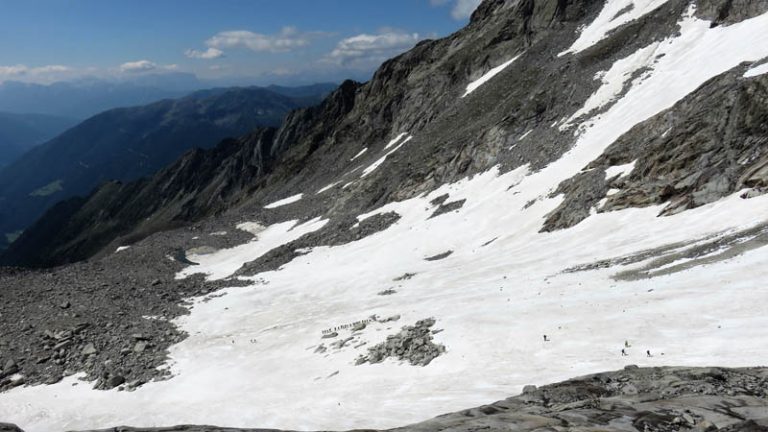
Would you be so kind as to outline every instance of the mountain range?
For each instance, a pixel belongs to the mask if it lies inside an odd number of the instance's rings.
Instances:
[[[237,137],[185,153],[145,178],[105,183],[89,195],[57,203],[23,233],[2,258],[27,268],[0,268],[0,366],[0,417],[30,432],[66,430],[215,431],[274,430],[503,431],[764,431],[768,425],[765,329],[768,223],[768,0],[483,0],[464,29],[444,38],[423,41],[407,52],[384,62],[368,82],[345,81],[319,104],[290,111],[278,125],[254,127]]]
[[[288,90],[291,95],[287,96],[278,92],[285,89],[244,88],[203,90],[180,99],[169,99],[144,106],[114,109],[94,116],[53,139],[36,147],[11,164],[0,170],[0,230],[9,242],[55,203],[71,197],[89,194],[93,188],[106,181],[128,181],[152,174],[192,148],[209,148],[224,138],[240,135],[258,126],[277,126],[290,110],[317,103],[333,86],[319,85]]]
[[[68,128],[75,125],[77,121],[72,119],[38,114],[17,114],[0,112],[0,168],[14,161],[21,155],[35,146],[49,140],[58,135]]]
[[[118,107],[144,105],[164,99],[182,97],[194,91],[206,88],[206,84],[201,82],[193,75],[177,73],[143,75],[129,80],[111,81],[94,78],[83,78],[76,81],[64,81],[47,84],[40,84],[12,81],[0,82],[0,111],[16,113],[34,113],[71,118],[82,120],[104,111]]]

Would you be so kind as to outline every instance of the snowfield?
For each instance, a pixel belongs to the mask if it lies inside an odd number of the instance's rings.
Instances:
[[[749,70],[745,73],[744,77],[747,78],[755,77],[763,74],[768,73],[768,63],[764,63]]]
[[[389,156],[401,148],[405,144],[410,141],[413,137],[403,133],[394,139],[384,147],[387,149],[396,144],[397,144],[393,149],[388,151],[385,155],[378,159],[366,168],[363,171],[363,172],[359,178],[363,178],[369,175],[385,162],[388,156]],[[403,139],[402,138],[407,136],[407,138]]]
[[[272,209],[276,208],[297,202],[303,198],[303,194],[298,194],[291,196],[264,206],[264,208],[268,209]]]
[[[642,268],[648,261],[575,272],[566,269],[676,243],[692,245],[709,237],[716,238],[768,222],[768,195],[744,201],[738,193],[714,203],[669,217],[658,218],[661,206],[595,214],[573,228],[552,233],[538,233],[547,214],[559,205],[563,197],[547,198],[560,182],[579,172],[631,127],[672,106],[707,80],[742,63],[768,57],[768,14],[733,25],[713,28],[689,14],[682,18],[680,35],[657,43],[602,75],[603,84],[582,114],[600,112],[576,125],[577,144],[559,160],[535,173],[524,167],[502,174],[496,169],[442,187],[426,195],[385,206],[359,219],[394,210],[403,217],[388,229],[349,244],[311,249],[277,271],[258,274],[250,287],[223,289],[220,297],[194,299],[191,314],[175,321],[190,337],[171,349],[173,379],[150,383],[133,392],[94,391],[74,375],[55,385],[19,388],[0,396],[0,419],[16,423],[29,432],[112,427],[116,425],[152,426],[190,423],[301,430],[337,430],[396,427],[515,395],[527,384],[543,384],[627,365],[752,366],[765,364],[768,292],[768,247],[754,249],[733,258],[653,278],[629,281],[612,277],[622,271]],[[257,238],[247,244],[190,259],[201,264],[181,271],[179,278],[202,272],[215,279],[227,278],[248,262],[285,243],[321,228],[328,221],[316,219],[300,224],[293,220],[270,226],[247,225]],[[448,350],[425,368],[393,361],[355,366],[356,357],[400,328],[430,316],[437,319],[435,340]],[[595,24],[587,28],[571,50],[580,50],[602,38],[619,21],[634,19],[664,1],[634,1],[635,7],[612,22],[605,22],[631,2],[610,0]],[[351,345],[317,354],[323,330],[372,317],[402,316],[397,322],[370,324]],[[447,192],[451,201],[467,199],[461,209],[430,219],[436,207],[429,202]],[[617,92],[641,66],[650,69],[621,95]],[[393,153],[411,139],[401,135],[390,146]],[[608,175],[627,174],[634,164],[613,168]],[[425,258],[453,250],[446,259],[427,262]],[[386,156],[364,170],[363,176],[382,166]],[[629,357],[620,356],[624,341],[630,341]],[[394,295],[376,295],[389,287],[397,291]],[[394,281],[406,273],[416,274],[408,280]]]
[[[489,81],[494,77],[500,73],[521,56],[519,54],[513,58],[502,64],[490,70],[485,74],[481,77],[467,85],[465,92],[462,97],[463,98],[467,96],[483,85]]]
[[[572,53],[577,53],[586,49],[592,46],[607,36],[609,32],[625,24],[643,16],[651,12],[660,6],[667,2],[667,0],[608,0],[598,17],[589,25],[583,29],[579,37],[569,49],[559,54],[560,56]]]

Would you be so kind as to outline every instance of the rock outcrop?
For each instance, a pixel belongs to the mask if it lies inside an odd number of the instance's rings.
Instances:
[[[707,204],[743,189],[752,189],[744,198],[756,196],[765,192],[768,185],[768,75],[744,78],[747,67],[740,68],[709,81],[675,106],[638,125],[614,143],[597,159],[588,165],[585,172],[563,183],[555,193],[565,195],[564,203],[550,215],[544,226],[545,231],[568,228],[588,217],[592,209],[601,212],[663,204],[667,205],[660,215],[670,215]],[[604,171],[612,166],[634,163],[634,169],[625,176],[607,179]],[[606,202],[599,204],[604,197]]]
[[[404,326],[399,333],[388,336],[387,340],[368,349],[368,355],[360,356],[355,363],[359,365],[366,363],[380,363],[389,358],[406,361],[415,366],[426,366],[445,351],[445,346],[433,343],[432,328],[436,322],[433,318],[417,321],[414,326]]]

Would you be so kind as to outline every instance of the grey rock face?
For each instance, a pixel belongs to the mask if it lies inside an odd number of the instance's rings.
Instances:
[[[547,232],[572,227],[589,216],[592,209],[606,194],[608,189],[604,171],[600,170],[590,170],[579,174],[571,179],[562,183],[552,195],[565,194],[565,199],[559,207],[549,214],[541,230],[543,232]]]
[[[556,192],[565,194],[565,202],[550,215],[544,226],[545,231],[570,227],[585,219],[609,189],[617,189],[597,211],[601,212],[669,203],[660,215],[669,215],[710,203],[744,188],[750,188],[753,192],[745,194],[744,198],[760,195],[768,184],[768,78],[764,75],[748,79],[741,78],[747,67],[742,67],[708,82],[670,109],[638,125],[620,138],[605,151],[603,155],[587,166],[589,170],[561,184]],[[611,166],[627,164],[636,160],[635,169],[624,178],[605,179],[604,170]]]
[[[768,9],[768,0],[699,0],[697,4],[698,8],[697,15],[705,19],[712,21],[712,26],[733,24],[759,15]]]
[[[635,128],[609,148],[603,156],[590,166],[596,167],[607,162],[636,157],[637,163],[633,172],[623,182],[616,184],[620,192],[611,196],[603,209],[607,211],[635,206],[669,203],[663,214],[672,214],[709,203],[745,187],[764,187],[768,182],[764,170],[768,156],[768,77],[760,76],[750,79],[740,78],[744,71],[740,69],[710,81],[679,104],[674,111],[661,114]],[[629,150],[630,143],[642,143],[635,153]],[[639,136],[652,137],[641,140]]]

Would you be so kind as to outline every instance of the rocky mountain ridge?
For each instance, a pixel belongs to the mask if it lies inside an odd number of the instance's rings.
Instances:
[[[165,100],[146,106],[116,109],[93,117],[28,153],[14,163],[0,171],[0,202],[5,210],[0,211],[0,232],[13,233],[23,230],[57,202],[70,198],[87,195],[104,181],[131,181],[156,172],[176,159],[187,150],[194,148],[210,148],[222,139],[241,135],[257,127],[278,126],[287,112],[300,107],[317,103],[325,94],[324,86],[310,90],[322,92],[314,96],[305,94],[292,97],[261,88],[217,89],[201,91],[177,100]]]
[[[75,124],[75,120],[67,118],[34,114],[16,114],[0,112],[0,167],[6,166],[31,148],[54,137]]]

